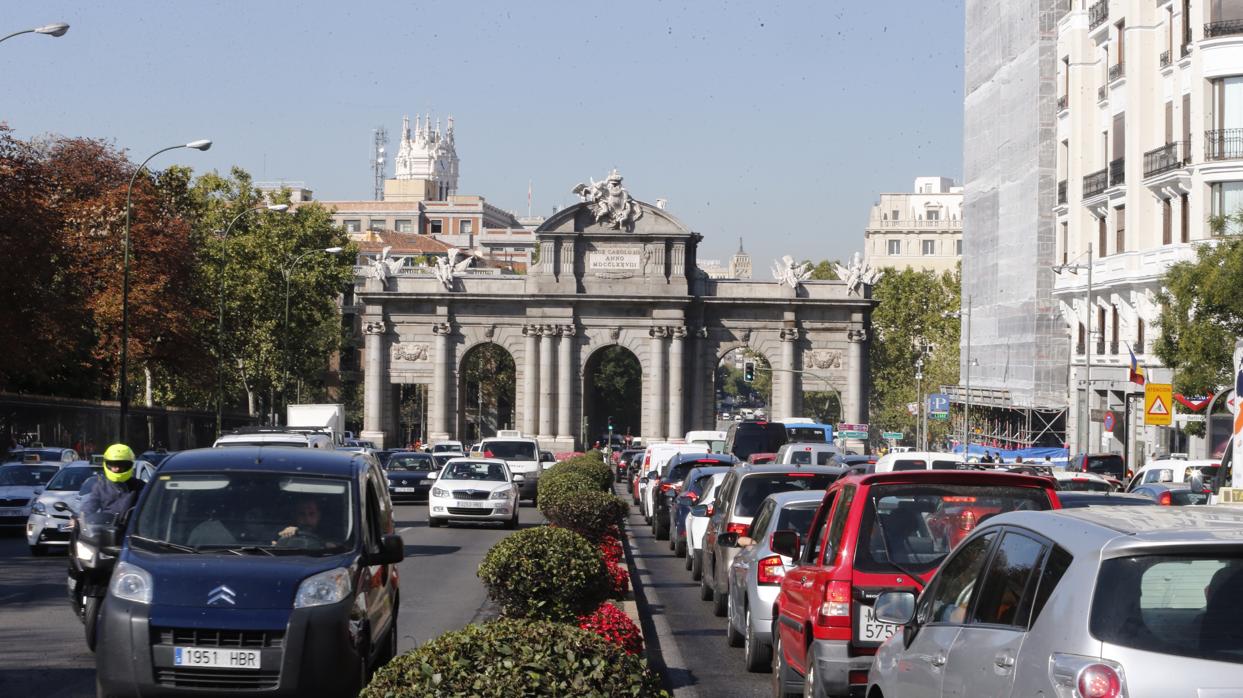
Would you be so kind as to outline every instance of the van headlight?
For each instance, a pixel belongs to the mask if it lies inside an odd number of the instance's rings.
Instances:
[[[447,498],[451,495],[448,491],[434,486],[431,490],[431,495],[437,497],[443,498]]]
[[[347,598],[350,592],[350,576],[347,568],[335,568],[314,575],[303,580],[297,591],[294,602],[294,608],[305,608],[333,604],[341,601]]]
[[[123,561],[114,569],[110,592],[114,597],[138,603],[147,604],[151,603],[153,588],[152,576],[145,570],[133,564]]]

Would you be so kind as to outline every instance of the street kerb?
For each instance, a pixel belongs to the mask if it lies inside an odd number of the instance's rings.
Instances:
[[[648,597],[645,579],[650,574],[643,559],[634,555],[637,546],[633,538],[633,526],[644,524],[642,518],[631,506],[624,532],[623,543],[626,562],[630,573],[631,590],[627,600],[623,601],[623,610],[638,624],[644,640],[645,653],[649,666],[660,674],[665,687],[671,691],[675,697],[688,698],[697,694],[690,682],[690,671],[682,657],[667,621],[663,615],[652,613],[653,602]]]

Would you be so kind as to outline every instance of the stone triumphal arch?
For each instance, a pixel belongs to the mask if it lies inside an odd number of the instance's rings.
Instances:
[[[481,344],[496,343],[514,358],[516,377],[514,426],[538,438],[546,449],[568,450],[583,445],[583,369],[592,354],[606,345],[622,345],[635,355],[641,364],[642,434],[648,440],[682,436],[689,428],[710,429],[714,423],[714,372],[720,358],[734,348],[747,347],[765,356],[773,367],[772,417],[799,416],[803,390],[840,392],[844,417],[855,423],[867,422],[867,350],[871,311],[870,286],[853,271],[848,281],[805,281],[805,272],[788,260],[776,270],[777,281],[712,280],[697,269],[696,252],[702,238],[665,210],[631,198],[615,174],[604,182],[574,189],[584,200],[551,216],[537,230],[538,259],[526,275],[494,274],[443,261],[431,269],[378,267],[354,289],[363,309],[365,341],[364,437],[391,447],[396,439],[396,384],[411,383],[428,385],[428,436],[433,440],[456,437],[460,374],[466,353]]]

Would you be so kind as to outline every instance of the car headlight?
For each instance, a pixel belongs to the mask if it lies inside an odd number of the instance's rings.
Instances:
[[[506,500],[512,495],[512,491],[507,489],[499,490],[493,492],[490,497],[493,500]]]
[[[45,504],[41,501],[37,500],[32,505],[32,513],[42,514],[46,514],[46,508]]]
[[[151,575],[143,569],[133,564],[123,561],[114,569],[110,591],[114,597],[144,604],[151,604],[153,589],[153,583]]]
[[[347,598],[350,592],[350,578],[348,568],[334,568],[314,575],[303,580],[297,591],[294,602],[294,608],[306,608],[331,604],[339,602]]]
[[[443,489],[434,486],[431,490],[431,495],[437,497],[442,497],[446,498],[450,496],[449,492]]]

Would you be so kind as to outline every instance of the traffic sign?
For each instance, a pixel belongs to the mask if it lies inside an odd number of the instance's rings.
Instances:
[[[949,396],[943,393],[932,393],[928,398],[928,416],[934,419],[944,419],[949,416],[950,410],[950,401]]]
[[[1169,426],[1172,422],[1172,384],[1162,384],[1148,383],[1145,387],[1145,424],[1149,426]]]
[[[901,440],[905,435],[901,432],[882,432],[882,438],[889,440]]]
[[[1116,424],[1116,418],[1113,412],[1106,411],[1102,419],[1102,423],[1103,429],[1107,432],[1113,432]]]
[[[908,413],[912,416],[919,416],[919,402],[912,402],[907,404],[907,409]]]
[[[844,439],[853,439],[862,440],[868,438],[869,428],[869,424],[848,424],[844,423],[837,425],[837,436]]]

